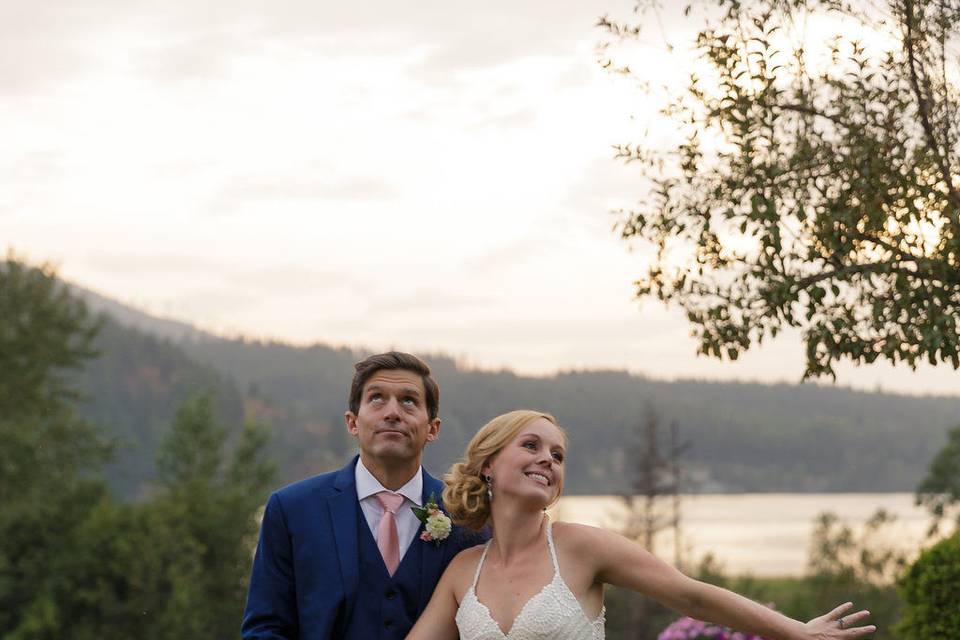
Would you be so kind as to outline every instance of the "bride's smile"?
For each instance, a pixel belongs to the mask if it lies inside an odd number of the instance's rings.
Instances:
[[[502,499],[517,497],[526,502],[532,499],[536,502],[535,508],[540,509],[553,503],[561,494],[564,474],[565,436],[552,422],[542,418],[530,422],[495,455],[486,465],[484,473],[491,478],[491,492]],[[495,497],[492,504],[498,503]]]

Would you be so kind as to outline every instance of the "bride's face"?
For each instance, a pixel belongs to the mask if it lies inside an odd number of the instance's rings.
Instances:
[[[522,428],[517,435],[502,448],[482,471],[492,476],[492,486],[494,501],[511,497],[538,502],[538,508],[549,505],[557,498],[562,485],[564,474],[565,439],[561,431],[549,420],[538,418]]]

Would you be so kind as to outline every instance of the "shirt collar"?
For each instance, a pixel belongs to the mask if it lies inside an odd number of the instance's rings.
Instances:
[[[355,470],[355,477],[358,500],[361,501],[382,491],[388,491],[363,464],[362,459],[358,458]],[[418,506],[422,506],[423,479],[421,466],[411,479],[404,485],[394,492],[403,496]]]

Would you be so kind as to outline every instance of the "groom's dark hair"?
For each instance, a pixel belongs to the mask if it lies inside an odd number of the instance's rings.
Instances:
[[[438,416],[439,404],[439,388],[436,382],[432,377],[429,366],[419,358],[409,353],[392,351],[370,356],[355,364],[355,373],[351,385],[348,405],[351,412],[358,414],[364,385],[377,372],[383,370],[405,370],[420,375],[425,391],[425,400],[429,418],[433,420]]]

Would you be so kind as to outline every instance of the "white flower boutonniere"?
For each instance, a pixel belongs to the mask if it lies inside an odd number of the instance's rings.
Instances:
[[[427,542],[432,541],[439,547],[440,542],[448,537],[452,529],[452,523],[449,517],[441,511],[436,501],[435,495],[431,494],[424,507],[410,507],[416,516],[424,525],[424,531],[420,534],[420,539]]]

